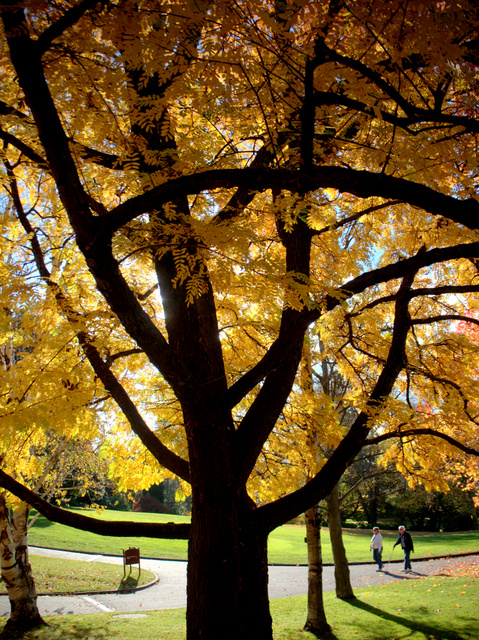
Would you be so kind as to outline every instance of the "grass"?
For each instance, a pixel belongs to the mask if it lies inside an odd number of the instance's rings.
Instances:
[[[333,638],[340,640],[389,640],[403,638],[413,639],[444,640],[475,639],[479,633],[479,622],[476,600],[479,579],[437,577],[359,589],[355,590],[356,600],[346,602],[336,599],[331,591],[325,594],[325,605],[328,621],[333,631]],[[310,634],[299,631],[306,615],[306,595],[273,602],[275,640],[297,640],[315,637]]]
[[[29,545],[82,551],[87,550],[92,553],[101,553],[121,555],[124,548],[135,546],[140,548],[142,557],[187,559],[187,542],[183,540],[169,540],[145,538],[128,538],[124,539],[83,532],[49,521],[43,517],[39,517],[29,533]],[[412,532],[415,548],[414,557],[423,557],[455,553],[462,553],[479,550],[479,531],[468,532],[440,533]],[[284,525],[271,533],[269,537],[268,550],[270,563],[299,564],[307,564],[307,550],[304,540],[305,530],[303,525]],[[344,531],[344,540],[349,562],[371,561],[369,545],[372,532],[365,530],[351,529]],[[91,515],[102,519],[162,522],[187,522],[189,517],[158,514],[149,514],[106,510],[100,513],[92,511]],[[332,563],[332,553],[327,529],[323,529],[322,539],[324,563]],[[397,535],[394,531],[383,531],[384,543],[384,557],[388,558]],[[400,549],[396,548],[393,557],[400,557]]]
[[[97,562],[76,561],[31,555],[30,559],[37,589],[39,594],[71,593],[87,591],[121,590],[143,585],[155,579],[155,574],[142,569],[139,577],[137,565],[127,568],[124,578],[123,566]],[[0,581],[0,594],[6,594],[7,592],[4,584]]]
[[[333,592],[325,593],[325,610],[333,631],[332,640],[389,640],[406,638],[410,640],[473,640],[479,636],[479,624],[476,593],[479,587],[479,577],[457,576],[450,577],[436,577],[365,588],[356,590],[357,600],[347,602],[336,599]],[[132,615],[111,613],[71,616],[54,616],[46,619],[51,626],[25,634],[24,640],[60,640],[64,638],[97,640],[104,639],[135,640],[140,637],[144,640],[185,640],[185,609],[177,609]],[[306,618],[306,596],[299,596],[271,601],[275,640],[312,640],[316,637],[301,630]]]
[[[139,547],[143,557],[181,559],[187,559],[187,540],[168,540],[148,538],[120,538],[112,536],[103,536],[74,529],[57,523],[53,523],[40,515],[28,533],[29,545],[71,550],[78,551],[86,551],[93,553],[121,555],[123,550],[129,547]],[[158,514],[151,514],[105,510],[101,512],[87,510],[85,514],[98,518],[110,520],[124,520],[140,522],[189,522],[189,517]],[[84,514],[86,510],[77,510]]]

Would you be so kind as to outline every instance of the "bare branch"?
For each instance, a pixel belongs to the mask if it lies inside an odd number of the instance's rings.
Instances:
[[[425,435],[439,438],[447,442],[463,452],[474,456],[479,457],[479,450],[473,448],[468,446],[447,434],[428,428],[419,428],[415,429],[399,430],[382,434],[373,438],[368,439],[364,442],[365,446],[374,445],[386,440],[394,438],[402,439],[405,438],[415,438],[416,436]]]

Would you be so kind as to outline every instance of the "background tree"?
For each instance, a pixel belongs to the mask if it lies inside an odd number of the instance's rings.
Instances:
[[[64,331],[77,341],[77,359],[92,372],[83,382],[103,396],[119,430],[111,435],[112,473],[142,485],[161,480],[161,467],[191,486],[191,527],[143,524],[135,534],[189,536],[187,637],[211,638],[220,627],[225,638],[272,637],[267,595],[267,536],[270,531],[325,498],[363,446],[394,438],[391,456],[433,482],[432,468],[459,448],[471,455],[477,427],[477,373],[456,363],[470,351],[451,331],[451,322],[477,306],[477,223],[476,176],[478,19],[476,3],[434,2],[397,3],[353,2],[190,2],[38,2],[5,0],[1,5],[3,25],[0,112],[4,156],[19,185],[19,199],[5,221],[30,249],[37,281]],[[315,477],[265,504],[256,493],[255,476],[271,477],[267,463],[279,436],[274,430],[296,383],[305,331],[317,321],[327,354],[348,382],[357,417]],[[50,518],[99,532],[130,534],[132,524],[103,523],[55,508],[2,470],[0,483]],[[430,416],[419,410],[419,398],[435,409]]]
[[[457,479],[447,492],[441,491],[427,491],[421,486],[415,486],[413,490],[404,480],[402,484],[402,493],[389,499],[387,507],[390,515],[394,517],[397,522],[403,522],[409,529],[437,531],[464,531],[477,529],[478,523],[477,510],[473,502],[474,493],[466,487],[464,482]]]

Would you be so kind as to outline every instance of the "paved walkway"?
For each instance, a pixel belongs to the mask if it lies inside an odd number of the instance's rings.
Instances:
[[[92,613],[105,612],[138,612],[152,610],[177,608],[186,606],[186,573],[187,563],[182,561],[156,560],[141,559],[141,567],[155,573],[159,578],[158,583],[148,588],[125,594],[101,594],[66,596],[40,596],[38,602],[41,615]],[[479,564],[479,555],[457,558],[412,561],[413,573],[407,574],[401,572],[403,562],[395,561],[386,565],[384,572],[376,572],[376,565],[370,564],[350,565],[351,580],[353,587],[362,587],[376,584],[413,579],[446,573],[456,565],[468,562]],[[269,598],[278,598],[307,593],[307,566],[269,566]],[[34,554],[83,560],[87,562],[96,561],[118,564],[124,563],[121,557],[103,556],[36,548],[32,547],[29,553]],[[334,566],[325,566],[323,570],[323,587],[325,591],[334,590]],[[0,596],[0,616],[8,616],[10,611],[8,596]]]

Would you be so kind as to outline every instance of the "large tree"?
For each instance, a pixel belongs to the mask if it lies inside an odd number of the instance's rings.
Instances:
[[[426,475],[437,459],[468,447],[477,428],[476,371],[460,364],[470,348],[451,331],[451,324],[476,307],[479,210],[477,198],[477,82],[479,14],[475,3],[423,0],[414,3],[334,0],[302,1],[121,1],[8,0],[1,3],[2,23],[0,122],[7,190],[13,206],[3,216],[15,229],[7,241],[28,244],[41,288],[78,342],[80,355],[90,365],[92,385],[122,412],[116,469],[133,459],[134,433],[154,462],[192,487],[191,527],[144,525],[137,535],[189,536],[187,638],[212,638],[218,631],[226,638],[272,638],[267,592],[267,533],[326,497],[376,427],[374,439],[396,438],[399,463],[411,462]],[[346,433],[339,433],[334,453],[309,481],[264,504],[254,476],[268,479],[282,434],[276,427],[295,382],[306,330],[319,322],[325,349],[348,381],[358,416]],[[124,523],[104,524],[48,505],[3,470],[0,483],[53,519],[87,529],[127,535],[134,527]],[[435,410],[427,416],[416,411],[420,398]],[[14,262],[2,266],[6,279],[22,266]],[[282,458],[301,455],[290,439]],[[2,286],[2,295],[15,296],[14,287]],[[325,411],[323,429],[331,424]]]

